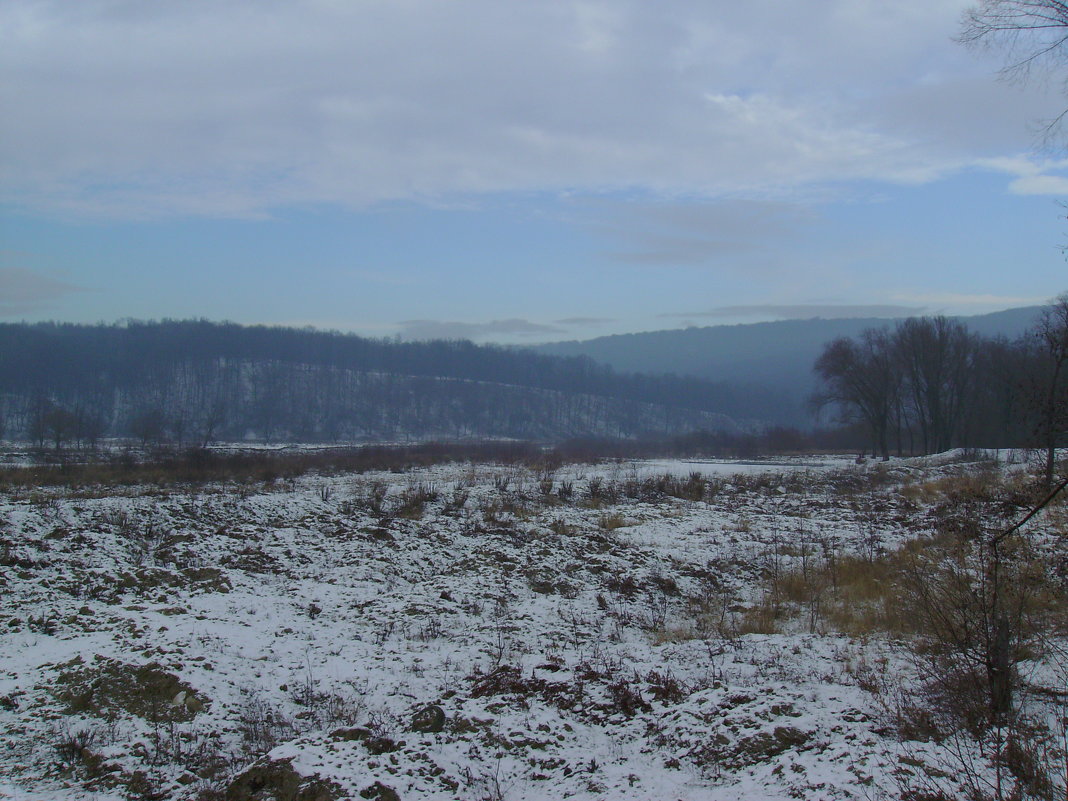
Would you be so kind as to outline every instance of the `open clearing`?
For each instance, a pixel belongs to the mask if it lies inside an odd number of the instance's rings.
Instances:
[[[658,462],[536,469],[501,465],[445,465],[401,473],[367,473],[192,486],[12,490],[0,497],[0,794],[2,799],[435,799],[579,799],[896,798],[912,788],[935,788],[951,799],[993,776],[981,750],[966,744],[951,754],[944,741],[902,730],[900,712],[916,663],[902,641],[877,631],[845,630],[831,593],[779,597],[769,618],[768,596],[781,577],[879,557],[932,532],[961,481],[1024,481],[1003,466],[959,458],[854,466],[846,460],[756,466]],[[1056,505],[1032,521],[1027,533],[1054,565],[1063,557],[1064,511]],[[1064,689],[1056,661],[1036,659],[1023,666],[1035,688]]]

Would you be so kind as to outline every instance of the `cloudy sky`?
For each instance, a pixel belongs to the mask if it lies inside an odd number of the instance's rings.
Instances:
[[[190,317],[322,327],[375,335],[529,342],[633,331],[799,317],[982,312],[1040,302],[1068,289],[1065,152],[1036,146],[1040,124],[1063,110],[1058,76],[1020,86],[997,80],[1002,54],[969,51],[954,41],[967,0],[686,0],[0,0],[0,320],[104,321]]]

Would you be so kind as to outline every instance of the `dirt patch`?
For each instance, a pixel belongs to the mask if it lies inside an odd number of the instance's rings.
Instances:
[[[323,780],[317,776],[307,777],[297,772],[293,767],[290,759],[282,760],[269,760],[255,764],[234,778],[226,789],[225,801],[337,801],[345,797],[344,791],[335,783]]]
[[[181,571],[182,575],[193,585],[192,589],[201,592],[213,592],[228,593],[232,588],[230,582],[226,574],[219,568],[205,567],[186,568]]]
[[[52,691],[71,713],[83,713],[101,717],[124,713],[152,721],[169,721],[182,722],[191,720],[208,705],[209,701],[188,684],[155,662],[138,666],[98,656],[92,661],[84,664],[80,658],[61,666]]]

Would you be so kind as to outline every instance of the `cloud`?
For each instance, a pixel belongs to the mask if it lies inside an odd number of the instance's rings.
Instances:
[[[566,333],[565,329],[554,326],[536,323],[524,319],[513,318],[482,323],[473,323],[430,320],[425,319],[401,321],[400,337],[409,340],[423,340],[440,339],[455,340],[460,339],[481,340],[497,337],[522,337],[548,335]]]
[[[47,308],[54,302],[75,293],[86,291],[85,288],[54,279],[36,272],[21,268],[0,268],[0,317],[10,317],[38,311]]]
[[[572,317],[556,320],[555,322],[560,325],[567,326],[593,326],[611,323],[616,321],[615,319],[602,317]]]
[[[1008,185],[1011,193],[1021,195],[1056,195],[1063,196],[1068,195],[1068,176],[1040,175],[1032,175],[1030,176],[1023,176],[1013,181]]]
[[[1020,195],[1068,195],[1068,175],[1063,174],[1068,168],[1068,160],[1040,160],[1021,155],[1017,156],[985,159],[980,162],[980,166],[1015,176],[1008,186],[1010,193]]]
[[[797,304],[791,305],[763,304],[761,305],[735,305],[718,307],[700,312],[670,313],[658,315],[665,318],[701,318],[770,317],[780,319],[808,319],[817,317],[827,319],[852,318],[896,318],[921,314],[925,311],[924,307],[881,304]]]
[[[338,204],[359,208],[400,200],[429,202],[503,192],[605,192],[639,190],[669,197],[784,196],[810,187],[856,180],[926,182],[981,157],[1022,149],[1004,124],[1000,88],[982,88],[989,71],[950,42],[964,0],[901,0],[893,4],[848,0],[784,7],[780,4],[618,0],[563,0],[551,3],[501,3],[496,0],[327,2],[323,0],[117,3],[112,0],[13,0],[0,6],[0,71],[11,77],[0,89],[5,119],[0,151],[0,201],[75,216],[147,217],[190,215],[258,217],[291,205]],[[987,137],[980,142],[945,136],[957,113]],[[649,251],[651,260],[693,258],[692,249]],[[1023,92],[1019,111],[1027,117],[1039,94]],[[970,94],[957,97],[951,90],[970,81]],[[922,108],[910,107],[909,97],[924,97]],[[876,114],[894,97],[893,113]]]
[[[961,70],[907,81],[887,92],[872,94],[863,104],[876,130],[893,130],[905,141],[924,141],[931,154],[942,154],[945,169],[961,168],[978,160],[1018,151],[1034,144],[1033,126],[1036,121],[1052,109],[1059,109],[1061,100],[1051,86],[1039,84],[1023,87],[993,80],[988,71],[973,73]]]

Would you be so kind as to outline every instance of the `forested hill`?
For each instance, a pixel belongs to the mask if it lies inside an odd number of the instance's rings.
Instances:
[[[461,341],[395,342],[329,332],[194,321],[167,321],[158,323],[129,322],[116,325],[0,324],[0,419],[7,436],[41,440],[119,435],[184,442],[236,439],[328,441],[437,436],[509,436],[546,439],[593,434],[614,436],[737,427],[733,417],[753,421],[774,415],[775,398],[741,396],[726,385],[700,379],[618,373],[585,357],[558,357]]]
[[[744,387],[755,395],[770,394],[779,399],[774,418],[777,422],[804,426],[810,418],[804,402],[816,387],[812,366],[826,344],[837,337],[854,337],[866,329],[891,327],[901,320],[886,318],[859,318],[825,319],[815,318],[748,324],[708,326],[607,336],[584,341],[557,342],[538,346],[533,350],[544,355],[567,356],[586,356],[620,371],[671,373],[724,382],[734,387]],[[1013,340],[1033,324],[1042,307],[1025,307],[989,314],[955,318],[974,333],[987,337],[1002,336]]]

